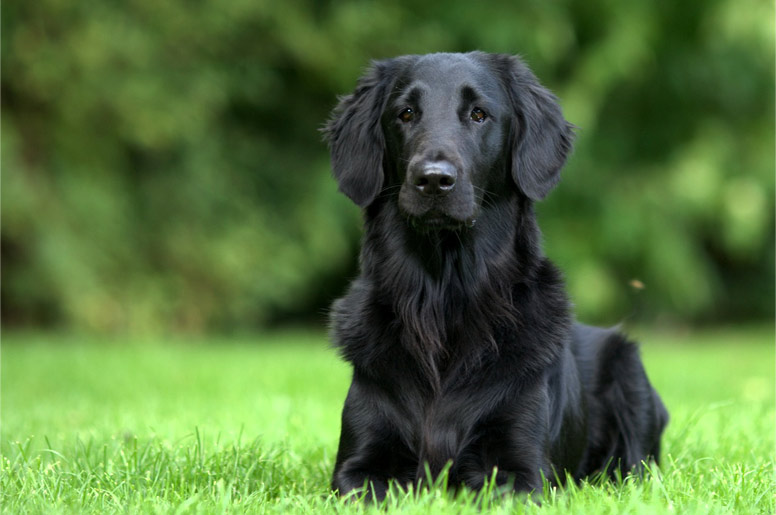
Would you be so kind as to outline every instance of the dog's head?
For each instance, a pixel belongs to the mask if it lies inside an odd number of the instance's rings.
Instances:
[[[533,201],[543,198],[559,180],[560,171],[571,149],[573,128],[563,117],[554,96],[539,84],[535,76],[517,57],[474,52],[467,54],[436,54],[403,57],[375,62],[360,80],[355,92],[342,98],[325,129],[331,148],[333,172],[341,191],[361,207],[371,205],[382,191],[397,199],[399,210],[417,227],[425,230],[455,229],[472,225],[484,203],[516,190]]]

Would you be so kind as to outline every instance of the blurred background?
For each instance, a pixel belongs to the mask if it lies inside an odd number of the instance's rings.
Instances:
[[[408,53],[480,50],[521,54],[543,83],[559,95],[566,117],[581,128],[561,185],[538,208],[547,253],[564,270],[579,317],[589,322],[661,325],[738,324],[774,319],[774,3],[763,0],[614,1],[602,0],[470,2],[265,0],[80,2],[37,0],[2,5],[2,319],[5,328],[45,328],[112,333],[249,331],[287,324],[324,325],[326,308],[355,274],[361,215],[331,180],[327,150],[318,131],[340,95],[348,93],[370,60]]]

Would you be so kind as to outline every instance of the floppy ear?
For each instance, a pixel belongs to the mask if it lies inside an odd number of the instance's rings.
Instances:
[[[506,56],[506,84],[512,104],[514,115],[512,134],[512,177],[523,193],[532,200],[539,200],[545,197],[560,180],[560,172],[572,148],[574,126],[564,119],[556,97],[548,90],[539,84],[538,80],[528,67],[518,58],[513,56]]]
[[[340,191],[362,208],[372,203],[380,191],[384,182],[383,159],[385,142],[381,125],[381,117],[386,101],[389,82],[389,61],[374,62],[359,81],[355,90],[352,94],[342,97],[323,130],[325,137],[329,142],[333,175],[338,182]]]

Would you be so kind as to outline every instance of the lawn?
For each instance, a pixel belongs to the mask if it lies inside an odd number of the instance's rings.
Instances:
[[[322,334],[297,332],[257,336],[184,340],[180,338],[115,339],[38,334],[3,334],[2,351],[0,509],[9,513],[157,512],[170,513],[272,512],[302,513],[375,511],[375,507],[333,499],[327,487],[336,450],[340,411],[349,379],[349,370],[327,346]],[[455,498],[438,488],[418,493],[397,493],[389,497],[383,510],[413,513],[480,513],[484,509],[498,513],[772,513],[776,510],[774,478],[774,337],[772,327],[679,334],[637,332],[649,374],[673,416],[663,444],[664,461],[641,481],[629,478],[620,483],[584,484],[559,490],[547,488],[537,496],[540,506],[522,497],[463,491]]]

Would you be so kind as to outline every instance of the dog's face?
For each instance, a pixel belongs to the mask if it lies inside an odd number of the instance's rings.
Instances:
[[[400,211],[413,227],[422,230],[453,230],[471,226],[488,199],[518,192],[533,200],[542,199],[557,182],[560,170],[571,148],[572,129],[563,117],[553,95],[538,84],[530,70],[516,57],[475,52],[467,54],[432,54],[424,56],[406,56],[375,63],[360,81],[354,93],[342,99],[326,129],[331,146],[334,175],[344,193],[362,207],[370,205],[378,196],[385,195],[397,202]]]
[[[387,155],[394,157],[388,161],[387,184],[398,189],[398,205],[403,214],[421,229],[454,228],[473,225],[485,195],[506,186],[504,142],[509,132],[511,116],[508,99],[498,79],[481,63],[461,55],[444,55],[437,54],[422,57],[401,71],[392,89],[382,117],[382,125],[386,140]]]

